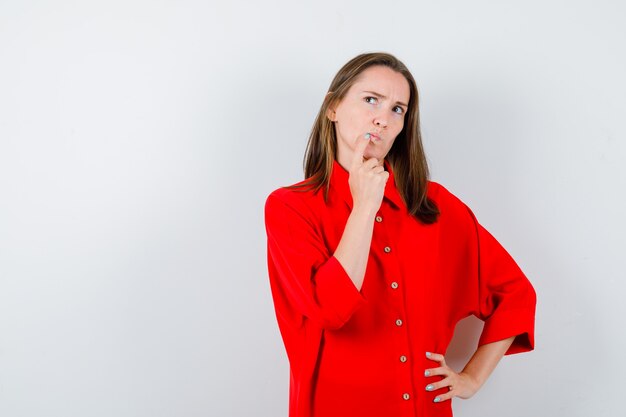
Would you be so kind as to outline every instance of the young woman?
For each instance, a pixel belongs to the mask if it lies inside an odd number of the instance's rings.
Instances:
[[[430,180],[420,135],[418,97],[415,80],[404,64],[388,53],[364,53],[352,59],[341,68],[333,80],[312,129],[305,156],[305,180],[273,191],[265,201],[265,220],[268,242],[268,271],[277,319],[290,364],[289,417],[337,417],[452,416],[451,398],[470,398],[484,383],[503,355],[534,350],[535,290],[511,256],[477,220],[470,208],[440,184]],[[463,370],[457,373],[446,364],[445,354],[457,321],[473,314],[485,322],[476,351]]]

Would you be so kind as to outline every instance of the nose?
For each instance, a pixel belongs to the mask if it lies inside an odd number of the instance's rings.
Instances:
[[[377,114],[375,114],[374,121],[374,122],[377,127],[379,127],[383,128],[387,126],[387,121],[385,117],[383,112],[377,112]]]

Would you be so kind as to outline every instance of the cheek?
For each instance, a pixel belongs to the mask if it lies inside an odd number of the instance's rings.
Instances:
[[[358,116],[354,109],[345,108],[337,113],[337,118],[339,122],[339,125],[342,125],[344,129],[348,128],[354,123]]]
[[[404,119],[399,117],[396,123],[394,123],[394,129],[396,132],[396,134],[400,133],[404,126]]]
[[[366,119],[371,118],[372,112],[368,110],[357,108],[355,105],[355,108],[354,108],[346,114],[346,118],[351,122],[361,122]]]

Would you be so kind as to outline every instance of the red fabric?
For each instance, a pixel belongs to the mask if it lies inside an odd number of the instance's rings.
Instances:
[[[534,350],[535,290],[511,256],[485,228],[479,224],[471,210],[439,183],[429,181],[427,195],[437,203],[441,214],[436,224],[424,225],[409,214],[396,188],[391,167],[385,160],[385,166],[390,175],[378,214],[383,221],[375,221],[370,253],[362,290],[358,290],[333,254],[342,236],[352,205],[347,171],[335,160],[332,174],[328,205],[323,200],[323,189],[316,193],[277,189],[268,196],[265,205],[269,278],[278,323],[290,364],[289,417],[339,417],[452,416],[451,401],[432,402],[437,395],[447,392],[447,388],[429,392],[424,389],[427,384],[440,380],[441,376],[424,377],[424,370],[439,365],[425,357],[425,351],[445,353],[457,322],[472,314],[485,322],[478,345],[517,336],[505,355]]]

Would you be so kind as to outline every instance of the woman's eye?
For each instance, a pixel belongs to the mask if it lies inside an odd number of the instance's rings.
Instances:
[[[394,112],[398,114],[402,114],[404,113],[404,109],[402,107],[398,106],[396,106]],[[375,104],[375,102],[371,102],[370,99],[373,100],[377,100],[377,98],[370,96],[369,97],[365,97],[365,101],[371,104]]]

